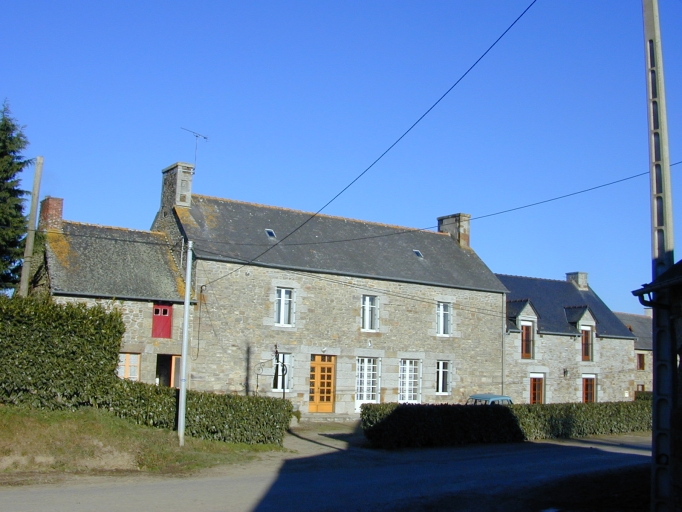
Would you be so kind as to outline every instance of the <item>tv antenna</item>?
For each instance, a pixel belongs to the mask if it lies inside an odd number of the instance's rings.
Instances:
[[[181,127],[181,129],[186,131],[189,132],[195,136],[195,146],[194,163],[194,167],[196,172],[197,152],[198,146],[198,142],[199,138],[203,138],[206,142],[208,141],[208,137],[198,133],[198,132]]]

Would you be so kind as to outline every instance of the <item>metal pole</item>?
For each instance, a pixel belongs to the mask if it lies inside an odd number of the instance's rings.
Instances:
[[[642,0],[645,32],[645,49],[650,165],[652,236],[652,277],[654,281],[664,272],[674,266],[674,253],[672,199],[669,165],[669,154],[663,65],[658,6],[657,0]],[[669,290],[665,289],[654,294],[653,305],[653,399],[652,406],[653,420],[652,441],[651,510],[657,512],[675,510],[673,469],[671,464],[674,453],[671,417],[675,402],[674,375],[676,371],[675,341],[671,322]]]
[[[193,242],[189,241],[187,246],[186,269],[184,305],[182,345],[181,358],[181,374],[178,413],[178,431],[179,445],[184,447],[185,413],[186,409],[187,373],[189,326],[190,295],[191,289],[192,255]]]
[[[32,193],[31,198],[30,214],[29,214],[27,235],[20,281],[19,296],[26,297],[28,294],[28,288],[32,262],[35,233],[36,216],[43,165],[43,157],[39,155],[36,159],[36,163]]]

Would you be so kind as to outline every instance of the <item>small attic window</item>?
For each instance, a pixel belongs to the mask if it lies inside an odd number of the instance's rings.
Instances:
[[[413,249],[413,253],[419,258],[424,258],[424,257],[420,250],[416,249]]]
[[[268,237],[273,239],[276,238],[276,234],[275,234],[274,230],[270,229],[265,229],[265,232]]]

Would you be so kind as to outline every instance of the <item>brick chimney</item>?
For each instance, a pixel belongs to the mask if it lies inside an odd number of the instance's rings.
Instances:
[[[188,163],[178,162],[162,170],[162,185],[161,210],[168,212],[175,206],[186,207],[191,207],[191,199],[192,177],[194,173],[194,165]]]
[[[463,248],[470,248],[470,222],[471,214],[459,213],[438,218],[438,232],[449,233],[452,238]]]
[[[49,231],[62,231],[63,211],[63,198],[48,197],[41,201],[40,208],[39,223],[38,225],[39,229]]]
[[[574,284],[579,290],[584,291],[589,290],[588,279],[588,273],[584,272],[573,272],[569,273],[566,273],[566,280]]]

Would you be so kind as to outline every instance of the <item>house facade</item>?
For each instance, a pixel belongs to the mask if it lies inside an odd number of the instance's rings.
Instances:
[[[635,388],[635,336],[600,299],[589,286],[587,274],[582,272],[567,273],[564,281],[504,275],[496,275],[509,291],[507,298],[507,331],[505,345],[505,392],[521,403],[598,402],[633,400]]]
[[[614,313],[621,321],[633,334],[636,338],[634,343],[635,353],[635,367],[634,378],[636,391],[645,391],[649,392],[653,390],[653,383],[652,322],[652,309],[647,308],[644,315],[616,312]]]
[[[138,231],[63,221],[61,199],[48,198],[42,204],[40,228],[48,234],[41,284],[59,302],[79,301],[121,310],[127,328],[120,354],[119,377],[170,386],[179,381],[187,242],[193,242],[188,383],[190,389],[288,398],[302,414],[311,417],[355,418],[363,402],[464,403],[470,394],[486,392],[510,394],[516,403],[630,400],[635,389],[633,335],[588,287],[585,273],[574,273],[564,282],[493,274],[470,247],[469,215],[458,214],[439,217],[437,231],[426,231],[204,196],[192,192],[193,165],[179,162],[163,170],[160,207],[150,231]]]

